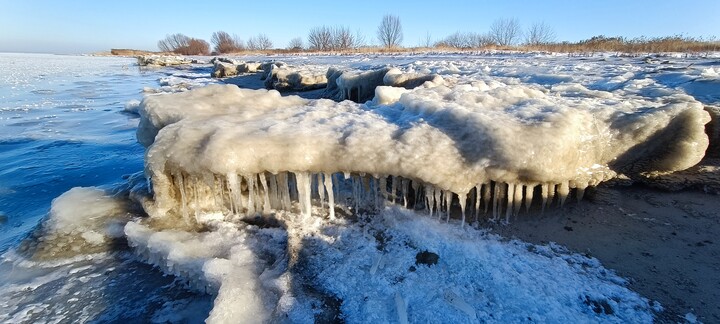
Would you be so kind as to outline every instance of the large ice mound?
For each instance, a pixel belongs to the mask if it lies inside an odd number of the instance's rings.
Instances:
[[[256,212],[291,208],[290,201],[298,199],[302,212],[309,214],[313,192],[323,200],[327,191],[332,216],[333,186],[339,185],[343,178],[352,180],[353,200],[373,201],[378,197],[391,200],[424,202],[429,210],[447,208],[457,195],[463,209],[469,196],[477,211],[481,201],[487,210],[491,205],[495,218],[504,208],[508,216],[538,199],[544,204],[556,196],[561,204],[574,187],[580,196],[585,188],[614,177],[616,173],[671,172],[688,168],[700,161],[709,143],[703,127],[710,119],[700,103],[685,95],[674,95],[655,101],[638,98],[620,98],[609,92],[589,90],[578,84],[565,84],[548,89],[532,85],[511,85],[495,82],[475,81],[455,86],[421,87],[361,105],[349,101],[307,100],[293,96],[283,97],[272,91],[238,89],[232,86],[212,86],[183,93],[147,97],[140,106],[142,121],[138,131],[138,139],[147,146],[146,173],[153,183],[156,214],[188,215],[194,211],[213,211]]]

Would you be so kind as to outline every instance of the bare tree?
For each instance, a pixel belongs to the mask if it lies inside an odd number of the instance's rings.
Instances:
[[[218,53],[229,53],[238,52],[243,50],[244,46],[241,40],[236,36],[231,36],[227,32],[219,31],[212,34],[211,42],[214,47],[214,51]]]
[[[533,46],[548,44],[553,42],[557,39],[553,28],[543,22],[536,22],[528,28],[526,32],[525,39],[525,44]]]
[[[289,50],[297,51],[301,51],[304,47],[303,41],[302,38],[298,37],[295,37],[289,41],[287,48]]]
[[[200,39],[192,38],[182,34],[178,33],[177,34],[167,35],[165,39],[158,41],[158,48],[164,52],[171,52],[184,55],[200,55],[209,54],[209,44],[205,41]]]
[[[362,34],[360,30],[357,30],[354,37],[355,37],[355,42],[354,47],[355,49],[360,48],[366,46],[366,39],[364,35],[365,34]]]
[[[165,39],[158,41],[158,47],[160,51],[167,52],[173,52],[177,49],[182,47],[186,47],[189,43],[190,37],[180,33],[176,33],[178,34],[166,35]]]
[[[356,47],[356,39],[355,37],[348,27],[338,26],[332,29],[332,48],[335,50],[342,51],[351,49]]]
[[[381,23],[378,27],[377,34],[378,39],[384,47],[389,48],[399,47],[403,39],[402,27],[401,25],[400,18],[397,16],[387,14],[383,18]]]
[[[252,38],[248,39],[247,45],[248,49],[253,50],[260,50],[262,51],[272,49],[273,45],[272,41],[264,34],[260,34]]]
[[[326,26],[321,26],[319,27],[315,27],[311,29],[308,35],[308,41],[310,49],[318,51],[328,51],[332,49],[333,41],[333,33],[331,28]]]
[[[505,18],[494,21],[490,28],[489,34],[493,41],[499,45],[504,46],[508,46],[516,44],[519,40],[521,36],[522,31],[519,23],[517,19],[513,18],[509,19]]]

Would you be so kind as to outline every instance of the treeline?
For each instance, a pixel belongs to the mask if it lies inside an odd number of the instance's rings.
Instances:
[[[310,29],[305,39],[298,37],[292,38],[284,49],[275,48],[273,43],[266,35],[261,33],[244,41],[235,35],[222,31],[214,32],[211,38],[211,44],[203,40],[186,36],[182,34],[173,34],[158,42],[158,47],[161,51],[187,55],[227,54],[248,52],[318,52],[417,51],[440,50],[491,50],[496,49],[530,51],[568,52],[596,52],[603,51],[626,52],[703,52],[720,50],[720,43],[714,37],[709,39],[697,38],[681,35],[649,38],[645,37],[632,38],[597,36],[577,42],[558,41],[554,29],[544,22],[535,22],[524,30],[518,20],[513,18],[503,18],[494,21],[486,33],[459,31],[434,41],[428,31],[415,47],[402,47],[403,35],[402,26],[399,16],[385,15],[378,26],[376,32],[377,45],[368,45],[366,38],[359,30],[354,32],[348,26],[317,26]]]

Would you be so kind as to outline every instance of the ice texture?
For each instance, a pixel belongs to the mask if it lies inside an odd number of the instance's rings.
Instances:
[[[155,96],[145,96],[138,110],[142,117],[137,132],[138,141],[147,147],[153,142],[158,130],[163,127],[186,118],[191,119],[231,114],[247,115],[248,119],[259,114],[263,114],[265,110],[272,110],[305,104],[306,100],[296,97],[281,97],[279,92],[272,90],[251,90],[241,89],[233,85],[211,85],[184,93],[170,94],[163,94]]]
[[[404,178],[419,186],[413,192],[426,192],[428,209],[448,210],[454,196],[475,201],[485,198],[476,186],[492,186],[493,218],[509,218],[533,200],[530,193],[537,189],[543,201],[556,197],[561,205],[575,187],[579,197],[585,188],[614,177],[616,173],[671,172],[691,167],[703,157],[709,142],[703,126],[711,119],[701,104],[688,95],[677,94],[651,101],[640,98],[620,99],[610,92],[590,90],[578,84],[554,86],[549,89],[534,85],[474,81],[452,86],[419,87],[396,95],[383,94],[385,87],[377,91],[382,98],[367,104],[358,104],[350,101],[308,100],[293,96],[283,97],[272,91],[238,89],[231,86],[211,86],[182,93],[146,97],[139,109],[142,118],[138,132],[138,139],[147,146],[146,171],[153,183],[157,211],[162,214],[171,210],[189,221],[197,211],[238,211],[251,213],[290,208],[289,197],[297,198],[304,213],[310,214],[310,195],[321,190],[311,190],[313,179],[322,173],[326,178],[338,173],[357,176],[357,192],[370,198],[357,199],[378,205],[377,196],[387,197],[382,182],[394,187],[391,200],[411,194],[401,183]],[[367,77],[342,73],[337,85],[357,82]],[[395,181],[386,181],[389,176],[398,177]]]
[[[279,212],[275,215],[283,227],[260,227],[236,221],[223,221],[215,214],[201,215],[203,231],[158,228],[141,221],[129,222],[125,229],[129,242],[141,258],[199,289],[217,296],[207,323],[322,322],[334,318],[350,323],[402,323],[519,322],[529,319],[540,322],[650,322],[660,307],[626,288],[626,281],[606,269],[595,259],[572,253],[557,245],[534,245],[501,238],[476,229],[464,229],[396,207],[388,207],[373,217],[352,222],[316,218],[309,219],[293,213]],[[439,256],[437,264],[417,264],[416,253],[430,250]],[[592,304],[608,305],[599,312],[593,310]],[[338,300],[336,310],[327,300]]]

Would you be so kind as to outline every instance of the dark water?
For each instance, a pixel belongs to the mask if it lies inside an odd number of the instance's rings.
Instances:
[[[136,260],[130,252],[123,248],[100,255],[80,256],[72,260],[54,260],[50,262],[30,262],[12,251],[47,215],[53,199],[72,188],[94,186],[110,190],[126,181],[123,176],[142,171],[144,149],[134,138],[139,116],[123,111],[127,102],[142,99],[144,87],[159,87],[159,78],[168,75],[166,70],[139,70],[134,59],[26,54],[0,54],[0,254],[5,254],[0,264],[0,322],[109,322],[190,321],[194,318],[204,319],[211,306],[209,298],[186,289],[175,278]],[[191,314],[183,314],[177,309],[192,309]]]

